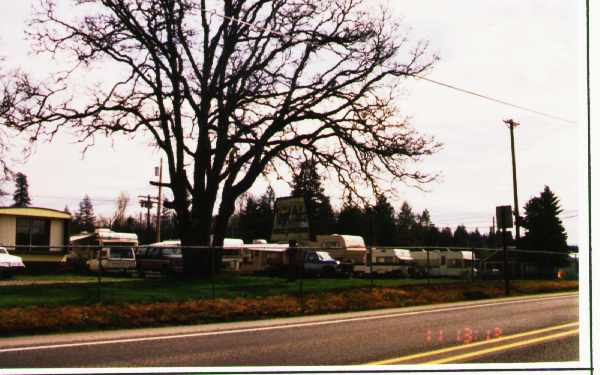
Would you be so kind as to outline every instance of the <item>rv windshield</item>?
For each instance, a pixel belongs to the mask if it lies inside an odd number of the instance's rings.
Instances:
[[[133,250],[132,248],[128,247],[127,248],[121,247],[111,247],[110,250],[110,258],[117,259],[134,259]]]

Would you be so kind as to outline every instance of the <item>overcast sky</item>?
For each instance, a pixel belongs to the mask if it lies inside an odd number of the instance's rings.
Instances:
[[[430,47],[442,58],[427,77],[577,122],[573,124],[551,119],[461,93],[424,81],[408,80],[403,86],[405,94],[399,103],[404,115],[410,116],[413,127],[425,135],[431,135],[444,144],[443,150],[418,165],[423,171],[442,174],[439,180],[426,186],[425,192],[403,185],[397,186],[397,196],[392,203],[398,209],[405,200],[417,211],[428,209],[435,225],[454,228],[459,224],[487,233],[496,206],[513,203],[509,133],[502,119],[513,118],[522,124],[515,132],[519,201],[521,207],[547,185],[558,195],[564,212],[562,216],[571,244],[576,244],[582,236],[578,233],[585,201],[583,182],[586,122],[583,116],[585,105],[584,58],[585,2],[565,0],[444,1],[422,0],[403,1],[391,0],[388,5],[410,30],[411,40],[430,40]],[[50,144],[38,145],[33,155],[15,168],[28,176],[33,205],[61,209],[68,205],[73,212],[84,194],[90,194],[98,213],[108,215],[113,212],[117,195],[123,190],[133,199],[128,213],[137,214],[140,210],[136,196],[157,193],[148,183],[161,155],[141,141],[122,138],[100,141],[82,158],[82,147],[65,133]],[[30,0],[0,2],[0,53],[27,70],[43,71],[44,62],[27,55],[28,45],[24,40],[23,33],[30,10]],[[278,196],[286,196],[290,191],[285,183],[272,183]],[[261,195],[267,184],[263,181],[254,188]],[[337,192],[329,189],[334,198]]]

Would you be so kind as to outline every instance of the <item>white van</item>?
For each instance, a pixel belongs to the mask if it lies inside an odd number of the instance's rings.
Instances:
[[[133,273],[136,269],[136,261],[134,248],[129,246],[110,246],[102,248],[96,252],[95,257],[86,262],[89,270],[93,272],[122,273]]]

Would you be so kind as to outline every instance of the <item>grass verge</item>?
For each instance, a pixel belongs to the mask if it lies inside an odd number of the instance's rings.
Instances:
[[[175,301],[96,304],[76,304],[56,306],[45,306],[9,307],[0,309],[0,332],[5,336],[11,335],[74,331],[193,324],[271,318],[398,307],[461,301],[475,299],[500,297],[504,295],[503,282],[490,281],[469,283],[452,283],[428,285],[380,286],[374,288],[360,287],[321,292],[305,290],[302,296],[290,294],[263,296],[205,299],[188,299]],[[578,289],[578,281],[512,281],[512,296],[550,292],[573,291]]]

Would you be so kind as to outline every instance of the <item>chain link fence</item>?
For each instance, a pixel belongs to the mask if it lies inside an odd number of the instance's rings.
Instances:
[[[369,247],[358,249],[299,247],[282,244],[256,244],[231,247],[180,246],[174,243],[157,246],[129,246],[107,244],[103,246],[85,245],[53,247],[43,246],[4,246],[8,254],[20,257],[24,267],[19,266],[16,259],[0,261],[3,276],[16,275],[11,279],[0,281],[0,285],[37,285],[40,293],[64,293],[64,288],[78,289],[77,298],[86,300],[125,299],[128,293],[149,301],[155,298],[174,298],[182,296],[192,298],[226,298],[279,295],[295,295],[302,307],[307,293],[314,294],[360,288],[366,288],[479,282],[487,280],[556,278],[559,267],[569,267],[577,264],[576,259],[556,252],[507,249],[507,262],[502,249],[450,247]],[[190,278],[190,269],[196,271]]]

